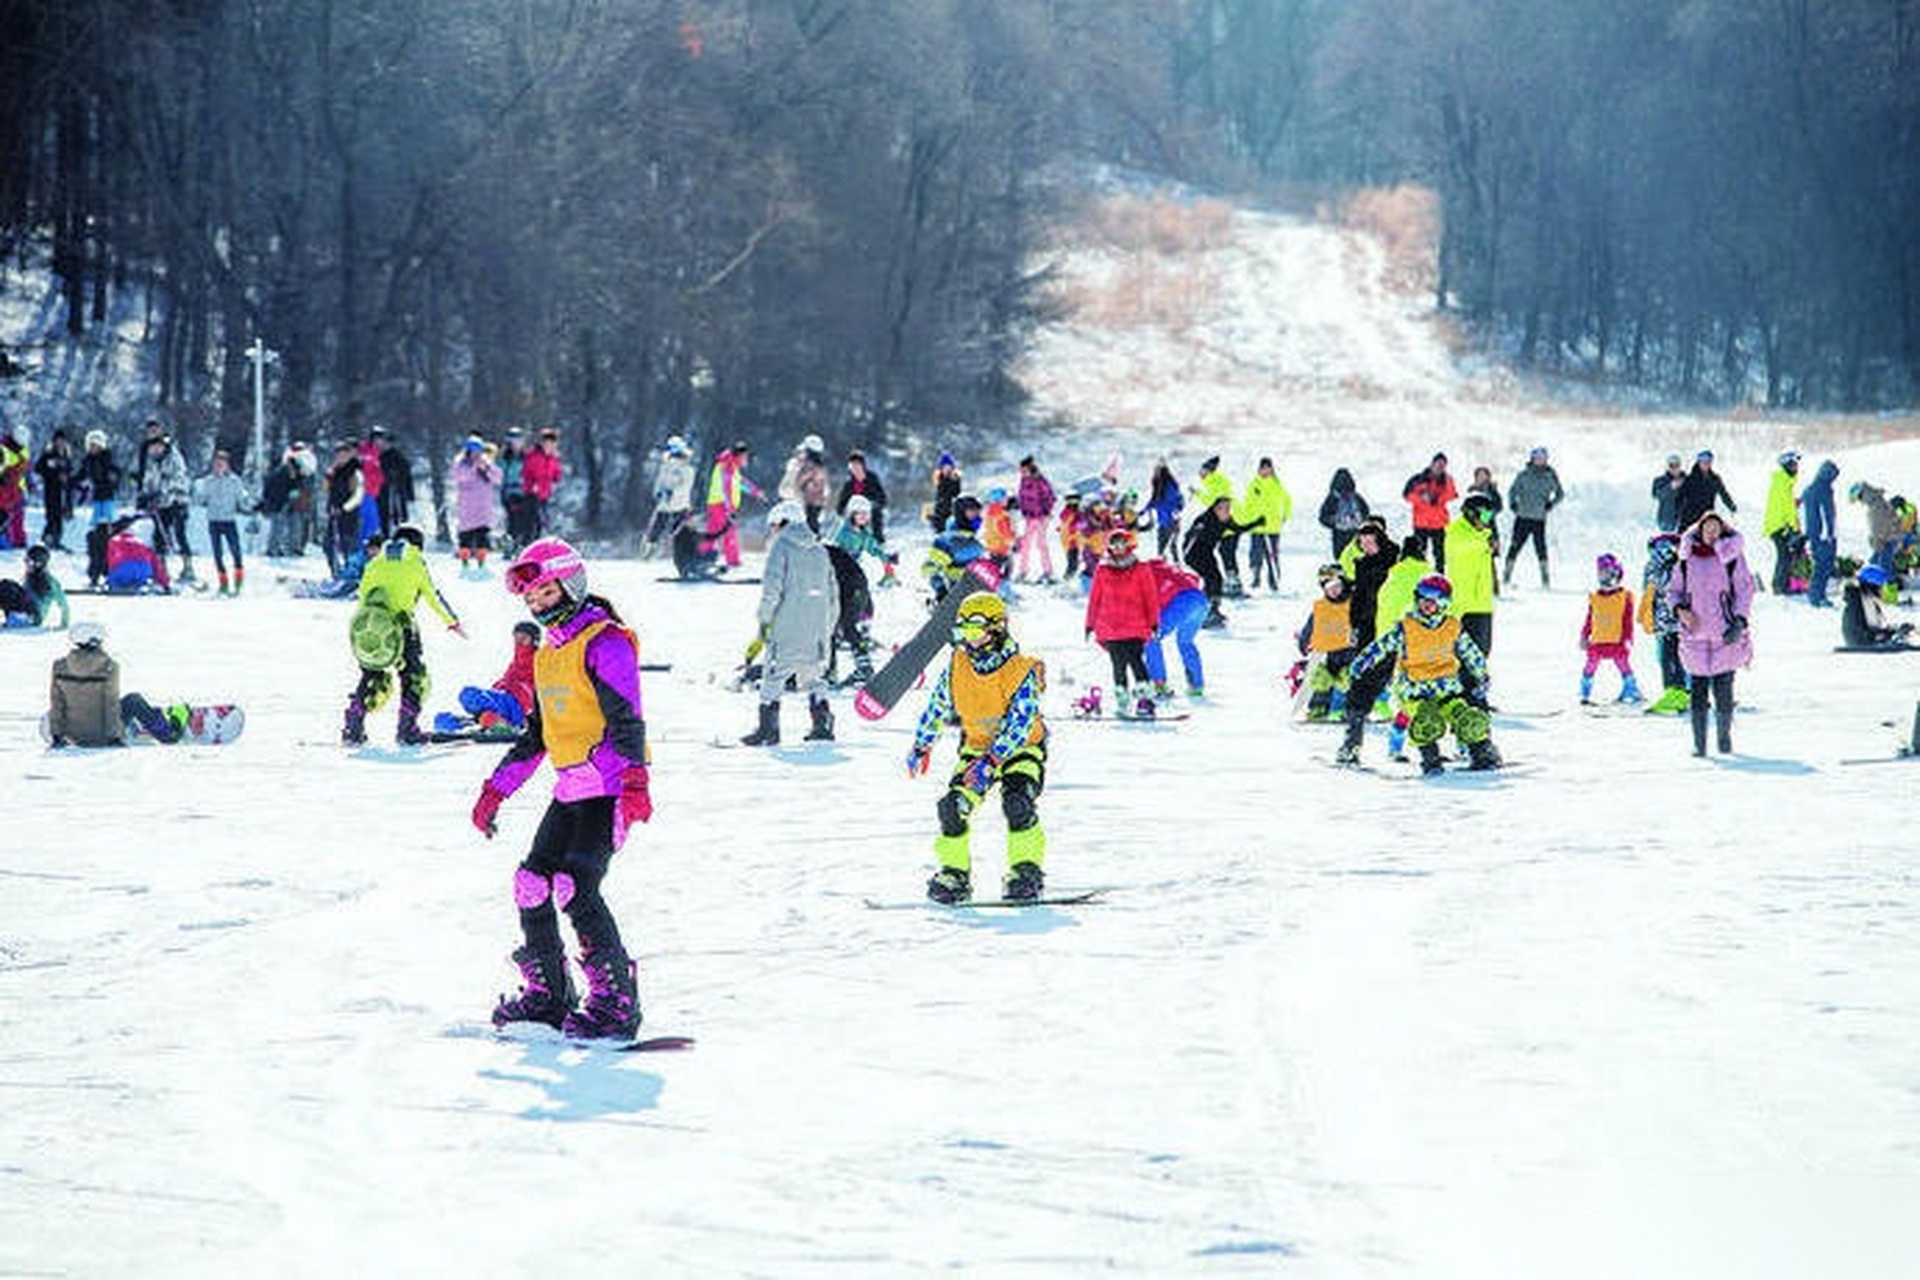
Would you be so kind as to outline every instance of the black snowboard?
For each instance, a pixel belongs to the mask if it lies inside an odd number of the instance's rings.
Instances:
[[[962,601],[977,584],[988,591],[997,588],[999,574],[992,561],[983,557],[966,566],[972,581],[963,580],[954,584],[936,606],[923,626],[895,652],[889,661],[867,681],[854,700],[855,708],[863,719],[877,720],[886,716],[909,690],[915,686],[931,662],[950,643],[952,629]]]

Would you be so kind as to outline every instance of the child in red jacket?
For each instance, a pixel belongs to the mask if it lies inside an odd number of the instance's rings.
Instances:
[[[440,734],[471,733],[514,737],[524,725],[535,700],[533,666],[540,639],[540,630],[533,622],[521,621],[513,627],[514,651],[509,663],[499,678],[488,688],[471,685],[462,688],[458,698],[464,714],[441,712],[434,718],[434,731]]]
[[[1103,558],[1093,573],[1085,618],[1086,633],[1106,650],[1112,666],[1115,710],[1120,716],[1151,716],[1154,712],[1152,684],[1144,658],[1144,647],[1158,629],[1160,608],[1159,588],[1152,571],[1136,557],[1137,538],[1132,529],[1120,526],[1107,533]]]

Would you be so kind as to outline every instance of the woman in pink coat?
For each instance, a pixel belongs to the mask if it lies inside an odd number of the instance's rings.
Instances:
[[[1678,562],[1665,590],[1679,622],[1679,657],[1689,679],[1694,755],[1705,756],[1709,694],[1713,704],[1718,750],[1723,754],[1732,752],[1731,729],[1734,707],[1734,673],[1752,661],[1752,645],[1747,625],[1755,589],[1741,537],[1716,510],[1706,511],[1681,537]]]
[[[1157,631],[1160,611],[1159,587],[1153,572],[1136,557],[1136,536],[1132,530],[1121,526],[1107,534],[1104,559],[1093,573],[1085,618],[1086,632],[1106,650],[1112,664],[1115,708],[1119,714],[1152,714],[1151,681],[1144,659],[1144,647]]]

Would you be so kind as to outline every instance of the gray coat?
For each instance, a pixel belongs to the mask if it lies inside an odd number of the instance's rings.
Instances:
[[[1508,490],[1508,503],[1511,513],[1517,518],[1544,520],[1549,511],[1560,502],[1564,495],[1557,473],[1550,464],[1529,462],[1516,476]]]
[[[804,523],[785,524],[768,549],[758,618],[766,638],[768,661],[789,668],[826,663],[831,653],[832,635],[838,621],[838,589],[828,553]]]

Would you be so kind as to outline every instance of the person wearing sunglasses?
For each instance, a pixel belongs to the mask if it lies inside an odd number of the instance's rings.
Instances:
[[[536,700],[523,731],[487,779],[472,811],[471,822],[486,838],[495,835],[499,808],[547,761],[555,769],[554,793],[512,882],[524,943],[511,954],[525,985],[518,996],[500,1001],[491,1018],[497,1027],[517,1022],[545,1023],[576,1039],[630,1039],[642,1021],[636,970],[600,887],[631,826],[651,818],[646,732],[640,686],[638,641],[609,601],[588,591],[586,568],[577,551],[562,539],[547,537],[528,545],[509,567],[504,581],[545,632],[533,662]],[[569,975],[558,916],[567,915],[579,944],[589,993],[581,1004]]]
[[[928,772],[934,744],[944,726],[957,721],[960,728],[958,760],[936,809],[941,827],[933,846],[940,868],[927,884],[927,897],[937,903],[958,904],[971,900],[970,816],[997,783],[1007,827],[1007,872],[1002,893],[1010,902],[1039,899],[1044,886],[1045,838],[1036,804],[1044,785],[1048,735],[1040,704],[1046,681],[1043,663],[1021,652],[1008,631],[1006,603],[992,592],[976,591],[961,601],[953,632],[954,648],[917,724],[907,763],[910,778]]]

